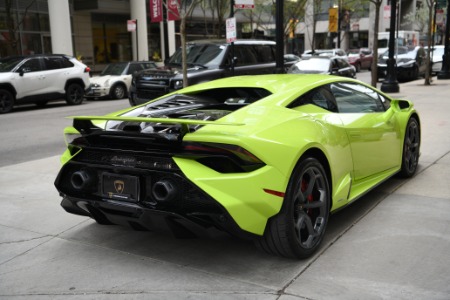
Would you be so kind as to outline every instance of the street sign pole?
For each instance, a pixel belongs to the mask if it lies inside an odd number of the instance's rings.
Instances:
[[[234,41],[232,41],[231,44],[231,58],[232,56],[231,63],[231,75],[234,76],[234,70],[235,60],[234,45]],[[232,0],[230,2],[230,14],[229,18],[233,18],[234,16],[234,8],[235,2],[236,1]]]

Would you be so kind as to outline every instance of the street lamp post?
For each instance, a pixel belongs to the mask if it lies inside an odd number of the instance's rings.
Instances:
[[[399,85],[397,80],[396,71],[396,61],[394,55],[396,44],[395,36],[396,22],[396,10],[397,0],[391,0],[391,10],[390,23],[389,46],[389,51],[387,63],[387,72],[386,79],[382,83],[381,87],[381,91],[389,93],[395,93],[399,92]]]
[[[283,19],[284,11],[283,13],[284,8],[283,4],[284,0],[277,0],[276,3],[276,68],[275,73],[280,74],[285,73],[284,64],[284,26]]]
[[[442,67],[441,71],[437,73],[437,79],[450,79],[450,41],[449,43],[450,37],[450,0],[447,0],[447,14],[446,18],[445,37],[445,43]]]

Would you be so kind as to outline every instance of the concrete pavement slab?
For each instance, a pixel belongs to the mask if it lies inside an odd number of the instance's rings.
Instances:
[[[431,197],[449,199],[450,191],[450,154],[446,154],[443,158],[439,159],[436,163],[430,166],[418,174],[406,184],[398,189],[396,193],[419,195],[427,197]]]
[[[0,225],[0,266],[5,263],[23,254],[47,241],[51,239],[52,237],[48,235],[44,235],[18,229],[11,228],[4,226]]]
[[[448,268],[450,261],[450,221],[448,214],[450,207],[450,199],[443,199],[401,194],[394,194],[384,200],[369,214],[365,216],[364,220],[353,227],[333,245],[332,249],[324,253],[286,289],[286,293],[309,299],[449,299],[450,291],[450,275]]]
[[[0,225],[14,228],[23,229],[38,233],[56,235],[88,219],[66,214],[61,214],[61,208],[58,199],[60,198],[54,186],[54,181],[60,167],[59,156],[52,157],[0,168]]]
[[[44,295],[71,295],[122,294],[137,295],[141,294],[158,295],[184,292],[197,294],[202,293],[211,295],[232,294],[242,294],[257,296],[273,295],[277,292],[266,287],[246,281],[241,281],[222,276],[217,273],[212,274],[186,266],[138,256],[122,251],[55,238],[8,262],[2,264],[0,273],[1,297]]]

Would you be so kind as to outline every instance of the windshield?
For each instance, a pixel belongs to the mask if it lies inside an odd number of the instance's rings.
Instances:
[[[307,60],[303,60],[297,63],[291,67],[290,73],[299,73],[311,71],[325,72],[329,72],[330,62],[328,59],[309,59]]]
[[[114,63],[116,64],[111,64],[106,67],[101,73],[100,76],[111,75],[117,75],[115,76],[122,75],[122,74],[127,65],[127,63]]]
[[[24,58],[16,57],[12,57],[10,58],[6,58],[0,59],[0,72],[9,72],[13,70],[23,59]]]
[[[219,55],[223,50],[225,46],[213,44],[197,44],[195,45],[188,45],[186,49],[187,53],[187,63],[190,64],[204,65],[209,63],[219,56]],[[177,49],[179,50],[170,58],[169,64],[181,65],[182,61],[182,53],[181,49]]]

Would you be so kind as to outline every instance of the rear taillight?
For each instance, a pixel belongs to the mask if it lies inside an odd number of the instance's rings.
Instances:
[[[85,73],[89,73],[91,70],[91,68],[90,67],[86,67],[84,70]]]
[[[262,167],[265,165],[263,162],[250,152],[240,146],[227,144],[211,143],[193,143],[184,143],[182,156],[189,156],[202,164],[220,173],[240,173],[253,171]]]

